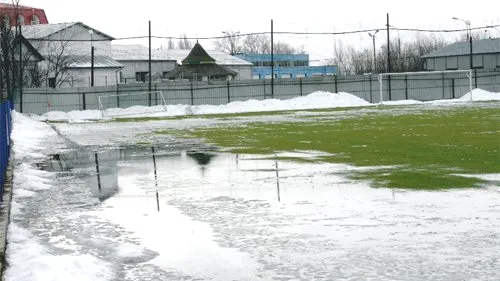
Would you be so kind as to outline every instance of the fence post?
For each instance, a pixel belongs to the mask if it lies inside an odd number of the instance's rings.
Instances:
[[[155,105],[158,105],[158,96],[157,83],[154,84],[155,96]]]
[[[300,92],[300,96],[304,95],[303,94],[303,83],[302,78],[299,78]]]
[[[391,101],[392,99],[392,94],[391,96],[392,88],[391,79],[391,75],[388,75],[388,100]]]
[[[116,87],[116,92],[117,104],[117,108],[120,108],[120,104],[119,93],[119,84],[117,84]]]
[[[86,93],[83,93],[83,110],[86,110]]]
[[[266,81],[264,77],[263,82],[263,86],[264,92],[263,90],[264,95],[264,99],[266,99]]]
[[[474,69],[474,78],[475,88],[479,87],[478,86],[477,75],[477,69]]]
[[[230,103],[230,82],[228,79],[227,84],[227,102]]]
[[[370,99],[370,103],[373,103],[373,99],[372,86],[372,74],[370,74],[369,77],[369,87]]]
[[[23,113],[23,92],[21,89],[20,94],[20,113]],[[21,88],[22,90],[22,85]],[[14,106],[14,103],[13,104]]]
[[[455,99],[455,79],[453,78],[451,79],[452,83],[452,87],[451,85],[452,89],[452,98]]]
[[[404,78],[405,84],[405,99],[408,100],[408,74],[405,74],[405,80]]]
[[[335,89],[335,93],[338,93],[338,88],[337,75],[335,75],[334,78]]]
[[[445,99],[445,84],[444,73],[441,73],[442,83],[442,98]]]
[[[190,87],[191,103],[191,105],[194,105],[194,95],[193,82],[191,82]]]

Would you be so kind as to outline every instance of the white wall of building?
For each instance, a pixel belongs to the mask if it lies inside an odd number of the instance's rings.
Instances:
[[[122,79],[126,79],[126,83],[135,81],[136,73],[139,72],[149,72],[149,66],[148,61],[138,60],[117,60],[125,67],[121,71]],[[158,74],[162,75],[166,72],[172,71],[176,66],[176,61],[169,61],[153,60],[151,64],[152,74],[158,73]]]
[[[118,72],[116,69],[108,68],[94,68],[94,86],[99,86],[116,85],[118,82]],[[75,68],[69,70],[68,73],[71,77],[71,81],[62,86],[77,87],[90,87],[91,78],[90,69],[86,68]]]

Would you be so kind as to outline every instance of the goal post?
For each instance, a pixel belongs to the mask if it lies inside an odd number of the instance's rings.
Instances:
[[[112,95],[104,95],[98,96],[98,105],[100,110],[103,117],[109,116],[128,115],[127,113],[123,113],[123,109],[128,108],[135,106],[140,106],[148,108],[142,111],[142,113],[147,113],[165,111],[167,110],[167,104],[162,91],[154,91],[150,92],[136,92]],[[141,114],[140,108],[128,114]],[[116,109],[114,113],[108,111],[112,111],[112,109]],[[154,97],[154,106],[151,102]]]
[[[465,75],[460,77],[454,77],[457,78],[468,78],[468,86],[470,94],[470,99],[472,102],[472,89],[473,91],[472,82],[472,70],[447,70],[445,71],[426,71],[410,72],[388,73],[380,73],[378,76],[379,85],[380,93],[380,103],[382,104],[384,101],[383,95],[384,91],[384,79],[388,77],[398,77],[405,76],[405,87],[408,88],[408,84],[407,79],[411,79],[412,76],[429,76],[428,81],[432,81],[431,77],[436,77],[440,76],[442,77],[436,80],[445,80],[445,75],[449,76],[455,74],[461,75]],[[442,85],[443,97],[444,95],[444,85]],[[455,79],[447,77],[446,79]],[[424,81],[427,79],[422,79],[420,80]]]

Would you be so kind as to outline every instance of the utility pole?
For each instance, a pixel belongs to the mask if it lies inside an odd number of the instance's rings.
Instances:
[[[94,87],[94,58],[95,50],[93,45],[91,48],[91,81],[90,86],[93,87]]]
[[[19,83],[19,88],[20,108],[20,113],[23,113],[23,68],[22,45],[22,39],[21,41],[22,35],[22,27],[20,23],[18,23],[19,25],[19,51],[19,76],[20,74]]]
[[[151,42],[151,21],[149,21],[149,56],[148,63],[149,79],[148,83],[149,101],[149,106],[153,105],[152,104],[151,100],[152,82],[152,75],[151,70],[152,72],[151,61],[151,47],[152,49]]]
[[[273,35],[273,21],[271,18],[271,97],[274,98],[274,52]]]
[[[391,71],[391,65],[390,48],[390,30],[389,17],[389,13],[387,13],[387,26],[386,24],[387,32],[387,71],[385,72],[390,73]]]

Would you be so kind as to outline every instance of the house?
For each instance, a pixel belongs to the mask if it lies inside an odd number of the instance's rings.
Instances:
[[[114,38],[100,31],[94,29],[80,22],[72,22],[70,23],[44,24],[25,26],[22,30],[22,35],[45,59],[38,67],[41,73],[42,80],[40,86],[44,85],[54,87],[77,87],[90,86],[92,73],[94,77],[94,86],[117,84],[119,72],[123,66],[119,63],[111,58],[111,42]],[[94,58],[94,65],[92,66],[92,58]]]
[[[48,24],[47,17],[44,10],[27,6],[10,4],[6,3],[0,3],[0,15],[2,15],[2,20],[10,26],[16,26],[18,25],[23,26],[27,25]]]
[[[470,63],[471,57],[470,42],[464,41],[454,43],[423,56],[425,60],[425,70],[432,71],[457,70],[465,70],[471,68]],[[491,38],[487,39],[472,40],[472,68],[475,69],[496,70],[500,70],[500,38]]]
[[[307,77],[328,76],[337,74],[337,66],[309,66],[309,54],[273,54],[273,56],[270,54],[236,54],[235,56],[252,63],[253,65],[251,74],[253,79],[271,79],[271,73],[274,72],[274,78],[293,78],[291,79]],[[271,66],[274,61],[274,70]]]
[[[122,45],[112,44],[112,58],[120,63],[124,67],[120,72],[120,82],[125,83],[145,82],[148,80],[149,68],[149,48],[141,45]],[[166,50],[157,50],[153,49],[151,53],[151,64],[152,76],[159,80],[172,70],[177,66],[177,58],[170,56]]]
[[[201,45],[197,42],[186,57],[182,61],[182,65],[176,68],[167,74],[167,78],[174,80],[204,81],[213,80],[233,80],[238,74],[238,72],[224,66],[217,64],[216,60],[207,53]]]
[[[149,49],[141,45],[120,45],[112,44],[112,58],[124,66],[121,72],[121,82],[127,83],[134,82],[143,82],[147,81],[149,72]],[[167,79],[168,74],[181,64],[184,59],[188,56],[191,50],[181,49],[151,49],[151,60],[152,78],[158,80]],[[203,50],[214,60],[216,64],[236,73],[231,79],[242,80],[251,79],[251,68],[252,64],[239,58],[230,55],[223,52],[212,50]]]

